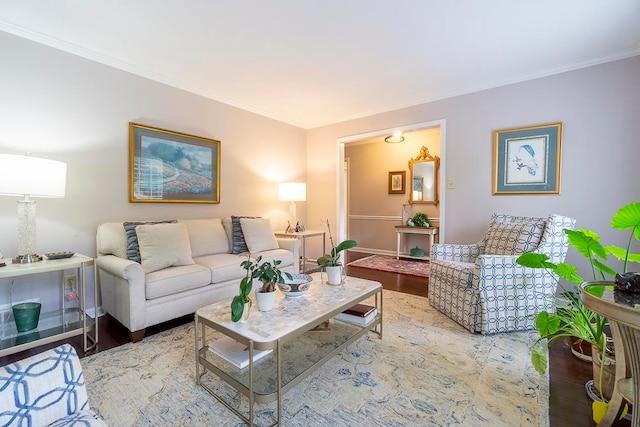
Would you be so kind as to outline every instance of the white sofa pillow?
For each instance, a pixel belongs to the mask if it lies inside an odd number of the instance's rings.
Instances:
[[[184,223],[164,223],[166,224],[143,225],[137,225],[136,230],[141,258],[141,264],[146,274],[172,266],[189,265],[194,264],[187,228]]]
[[[240,223],[246,244],[251,254],[269,250],[278,249],[279,245],[271,228],[270,221],[266,218],[240,218]]]
[[[227,235],[224,229],[220,218],[208,218],[206,219],[180,219],[179,222],[187,225],[192,254],[192,257],[196,258],[202,256],[229,252],[229,247]]]

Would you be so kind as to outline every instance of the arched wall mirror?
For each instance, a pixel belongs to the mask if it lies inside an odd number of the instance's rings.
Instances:
[[[409,160],[410,179],[409,203],[414,204],[438,204],[438,179],[440,158],[437,156],[432,156],[426,147],[422,146],[418,156]]]

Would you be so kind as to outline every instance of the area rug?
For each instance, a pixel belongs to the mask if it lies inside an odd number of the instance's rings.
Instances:
[[[358,267],[391,272],[411,275],[425,277],[429,277],[430,273],[430,265],[428,261],[420,261],[401,259],[397,259],[394,257],[379,255],[373,255],[368,257],[359,259],[349,263],[348,265]]]
[[[362,337],[284,395],[282,425],[331,427],[360,425],[373,426],[548,426],[548,377],[538,375],[529,362],[529,346],[535,338],[535,332],[522,332],[484,336],[471,334],[429,306],[426,298],[384,290],[384,330],[383,339],[372,333]],[[194,324],[190,323],[146,338],[142,342],[128,344],[84,358],[82,362],[91,405],[110,426],[243,426],[242,421],[194,382]],[[215,380],[217,392],[243,413],[248,413],[247,399],[219,380]],[[257,405],[258,426],[273,421],[276,411],[275,403]]]

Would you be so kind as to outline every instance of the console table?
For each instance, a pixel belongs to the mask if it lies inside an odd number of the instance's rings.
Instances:
[[[86,313],[86,296],[85,273],[86,267],[92,266],[95,261],[91,258],[80,254],[76,254],[69,258],[61,259],[45,259],[41,261],[26,264],[10,263],[0,269],[0,279],[11,279],[11,286],[22,277],[45,273],[59,273],[59,285],[62,302],[60,310],[41,313],[37,328],[29,331],[18,332],[14,321],[3,318],[0,324],[0,357],[18,352],[78,335],[83,334],[85,352],[95,347],[98,341],[98,318],[96,312],[93,319],[89,318]],[[76,276],[78,280],[79,307],[65,307],[64,288],[64,278],[65,270],[76,270]],[[94,307],[96,307],[97,284],[94,279]],[[95,331],[93,337],[87,332],[91,330]],[[11,288],[6,290],[11,293]]]
[[[616,371],[614,388],[607,412],[598,426],[612,426],[621,414],[625,401],[633,404],[632,426],[640,426],[640,308],[640,294],[627,293],[614,290],[613,282],[607,281],[584,282],[581,287],[581,298],[585,307],[607,318],[609,322],[615,347]],[[627,377],[627,364],[630,369],[631,377]]]
[[[308,262],[306,251],[306,239],[314,237],[322,237],[322,253],[324,256],[326,248],[325,249],[326,241],[325,232],[323,231],[306,230],[299,232],[289,232],[283,231],[274,233],[276,237],[297,239],[301,241],[300,273],[307,273],[320,270],[320,268],[315,264]]]
[[[396,259],[399,259],[400,257],[424,260],[429,260],[431,248],[434,243],[435,236],[438,234],[438,227],[398,226],[395,227],[397,238]],[[425,250],[425,256],[412,256],[405,247],[403,251],[401,248],[402,236],[408,234],[426,235],[428,238],[428,252]]]

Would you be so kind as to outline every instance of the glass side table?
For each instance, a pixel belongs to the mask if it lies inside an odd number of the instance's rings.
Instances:
[[[306,247],[306,239],[314,237],[322,237],[322,254],[326,254],[326,236],[324,231],[305,230],[300,232],[287,232],[285,231],[275,232],[275,237],[286,238],[293,238],[301,241],[300,273],[308,273],[321,270],[316,264],[308,261]]]

